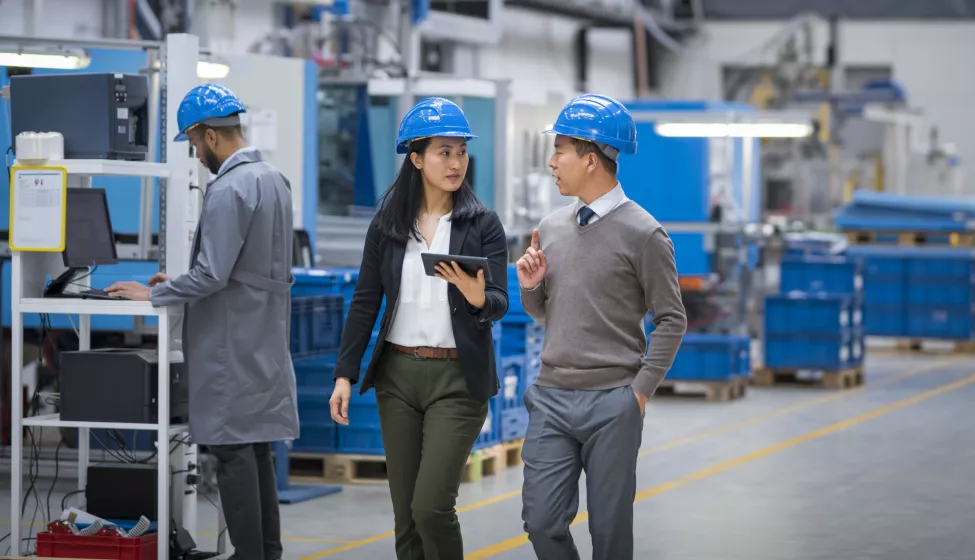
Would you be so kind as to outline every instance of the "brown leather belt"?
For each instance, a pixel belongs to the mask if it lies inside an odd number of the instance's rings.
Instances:
[[[414,356],[415,358],[434,359],[456,359],[460,356],[456,348],[413,347],[407,347],[394,344],[390,344],[391,347],[400,352]]]

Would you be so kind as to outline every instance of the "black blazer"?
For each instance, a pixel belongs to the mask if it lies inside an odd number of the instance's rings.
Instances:
[[[465,220],[451,219],[450,254],[488,257],[492,281],[486,281],[484,308],[479,310],[470,305],[454,284],[447,285],[453,331],[462,371],[472,398],[485,403],[498,392],[499,386],[492,333],[492,322],[498,321],[506,314],[508,307],[507,280],[508,252],[505,232],[497,213],[487,211],[475,217]],[[360,388],[361,395],[374,385],[377,361],[382,354],[398,299],[406,243],[383,235],[376,216],[368,230],[358,279],[344,328],[334,378],[348,378],[353,385],[358,381],[361,361],[369,342],[384,295],[386,304],[375,349]]]

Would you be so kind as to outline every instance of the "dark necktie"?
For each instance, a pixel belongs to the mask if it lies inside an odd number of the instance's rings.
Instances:
[[[578,212],[580,225],[586,226],[590,221],[596,214],[591,208],[587,206],[583,206]]]

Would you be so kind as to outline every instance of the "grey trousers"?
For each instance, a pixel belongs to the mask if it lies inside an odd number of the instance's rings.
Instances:
[[[209,446],[209,450],[217,460],[217,481],[224,515],[230,540],[234,548],[233,560],[279,560],[283,554],[281,538],[279,509],[274,466],[268,442],[256,444]]]
[[[523,508],[524,528],[539,560],[576,560],[580,557],[570,532],[570,525],[578,511],[580,474],[585,469],[590,533],[593,541],[593,560],[631,560],[633,556],[633,501],[635,497],[637,456],[642,440],[643,417],[633,390],[629,386],[605,391],[575,391],[534,385],[526,391],[525,403],[529,413],[529,422],[522,452],[524,465]]]

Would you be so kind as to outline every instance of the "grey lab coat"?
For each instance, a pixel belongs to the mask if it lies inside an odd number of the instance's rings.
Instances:
[[[188,273],[152,287],[150,300],[154,306],[185,304],[182,333],[184,358],[189,379],[190,434],[197,444],[220,445],[278,441],[297,438],[299,433],[295,376],[290,353],[293,216],[290,184],[280,172],[265,161],[259,150],[251,148],[235,153],[208,187],[194,241]]]

